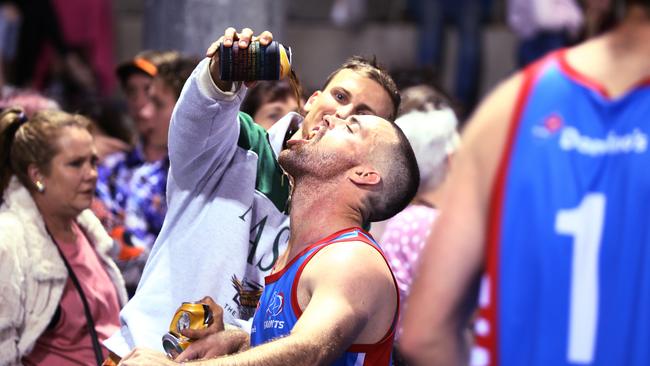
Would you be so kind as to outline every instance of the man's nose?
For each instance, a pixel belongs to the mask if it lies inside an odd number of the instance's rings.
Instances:
[[[354,114],[354,107],[351,103],[349,104],[343,105],[338,107],[336,111],[335,116],[343,120],[350,116]]]
[[[324,121],[326,126],[326,128],[331,129],[335,128],[338,125],[345,122],[346,121],[342,119],[336,115],[329,115],[324,117]]]
[[[98,168],[96,164],[91,164],[90,168],[87,173],[87,178],[95,182],[97,182],[96,181],[98,177]]]
[[[153,103],[149,102],[139,109],[138,113],[140,118],[145,119],[150,119],[153,117],[154,111]]]

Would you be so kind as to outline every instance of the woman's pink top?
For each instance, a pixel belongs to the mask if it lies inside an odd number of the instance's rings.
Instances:
[[[24,365],[88,365],[96,363],[90,335],[87,328],[83,304],[79,294],[70,278],[68,278],[60,303],[60,317],[54,329],[45,331],[38,339],[31,353],[22,359]],[[88,302],[100,343],[120,329],[119,316],[120,307],[116,289],[95,251],[81,229],[75,223],[76,242],[58,242],[61,250],[77,276]],[[102,347],[104,358],[108,355],[107,350]]]
[[[407,300],[420,253],[424,246],[430,233],[432,226],[438,215],[438,209],[422,205],[411,204],[387,222],[385,230],[379,242],[393,271],[399,287],[402,313],[405,308],[404,304]],[[401,334],[401,326],[398,326],[397,339]]]

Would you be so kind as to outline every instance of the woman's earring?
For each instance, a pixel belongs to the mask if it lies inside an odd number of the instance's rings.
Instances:
[[[44,184],[40,181],[36,181],[35,184],[36,187],[38,192],[41,193],[43,193],[45,189],[45,188]]]

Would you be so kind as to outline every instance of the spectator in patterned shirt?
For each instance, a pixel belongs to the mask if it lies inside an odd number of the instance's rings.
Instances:
[[[151,97],[152,84],[161,64],[170,63],[181,58],[180,53],[173,51],[146,51],[137,55],[134,59],[120,65],[117,70],[126,99],[128,112],[137,133],[137,141],[133,149],[129,151],[110,155],[103,160],[98,168],[98,179],[96,193],[97,198],[93,204],[93,210],[112,237],[121,244],[121,249],[117,262],[124,275],[128,291],[131,296],[136,288],[146,257],[143,247],[135,245],[133,233],[125,227],[127,199],[133,194],[131,190],[131,181],[136,171],[143,166],[165,160],[167,155],[166,141],[160,141],[161,130],[166,134],[168,122],[162,122],[156,118],[157,108]]]
[[[395,122],[402,130],[410,142],[415,154],[421,177],[417,195],[408,207],[386,222],[385,228],[380,242],[397,280],[401,302],[407,299],[417,259],[429,233],[431,226],[438,214],[437,206],[442,189],[442,185],[448,172],[451,156],[459,145],[459,137],[456,131],[457,119],[447,100],[439,93],[427,86],[415,86],[402,91],[403,106],[410,106],[410,110],[403,110],[401,115]],[[398,327],[398,337],[401,332]]]
[[[93,210],[105,213],[100,217],[108,231],[123,232],[121,228],[128,191],[128,184],[132,176],[133,171],[148,161],[156,161],[166,155],[166,150],[158,148],[150,142],[150,137],[154,129],[153,116],[153,105],[148,94],[153,78],[157,72],[157,65],[178,58],[179,53],[171,51],[166,52],[146,51],[137,55],[134,59],[124,63],[117,68],[117,73],[126,97],[127,110],[135,128],[137,136],[137,141],[133,149],[128,152],[111,154],[104,159],[98,167],[97,201],[101,205]]]
[[[167,154],[168,133],[172,112],[185,82],[198,63],[197,59],[180,56],[173,60],[160,64],[156,75],[153,80],[148,93],[153,105],[152,119],[154,127],[149,138],[149,143],[165,151],[165,155],[154,161],[148,161],[134,171],[128,187],[129,194],[126,198],[125,210],[125,232],[129,234],[132,242],[135,246],[143,248],[148,252],[160,231],[167,209],[166,198],[165,194],[169,167],[169,158]]]

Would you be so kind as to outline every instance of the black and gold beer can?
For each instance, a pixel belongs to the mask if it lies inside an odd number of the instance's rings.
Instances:
[[[222,80],[233,81],[276,80],[284,78],[290,74],[292,58],[291,48],[274,41],[266,46],[261,45],[259,41],[255,41],[250,43],[246,49],[240,49],[237,42],[233,43],[232,47],[224,47],[222,42],[219,51],[219,58],[220,76]]]
[[[212,313],[208,305],[198,302],[183,302],[181,306],[176,310],[169,327],[169,332],[162,337],[162,344],[167,356],[173,359],[181,353],[188,347],[193,340],[181,334],[183,329],[200,329],[207,328],[212,322]]]

